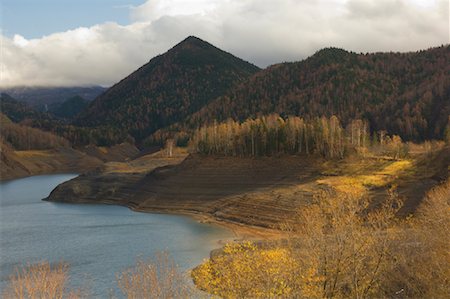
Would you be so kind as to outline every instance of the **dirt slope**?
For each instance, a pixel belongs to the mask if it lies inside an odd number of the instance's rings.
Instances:
[[[58,186],[50,195],[48,200],[54,201],[88,203],[105,203],[125,205],[137,210],[206,215],[216,219],[256,226],[272,228],[294,214],[297,208],[311,199],[310,185],[320,174],[322,163],[318,160],[304,159],[296,157],[249,159],[226,157],[217,158],[211,157],[189,156],[181,164],[170,166],[180,162],[157,159],[153,159],[153,165],[168,165],[145,172],[113,171],[84,175]]]
[[[94,169],[103,164],[101,160],[70,148],[62,148],[58,149],[29,151],[2,151],[0,165],[0,180],[6,180],[35,175],[52,173],[75,172],[82,172]]]
[[[386,198],[388,189],[398,185],[398,192],[405,202],[406,212],[413,212],[419,204],[425,192],[448,176],[448,164],[447,151],[421,159],[395,160],[377,157],[356,157],[338,161],[325,161],[319,158],[291,156],[264,158],[206,157],[195,155],[166,158],[162,155],[148,155],[127,163],[107,163],[103,171],[80,176],[57,187],[46,200],[80,203],[103,203],[124,205],[139,211],[178,213],[196,215],[217,221],[275,229],[286,223],[301,207],[310,203],[314,195],[321,190],[359,190],[379,202]],[[432,167],[428,164],[439,161],[443,163]]]
[[[34,175],[54,173],[72,172],[77,173],[81,173],[94,170],[103,166],[105,161],[124,161],[139,154],[139,150],[135,146],[128,144],[124,144],[116,145],[110,148],[90,146],[81,149],[61,148],[45,150],[16,151],[2,142],[1,147],[0,172],[0,180],[5,180],[12,179]]]

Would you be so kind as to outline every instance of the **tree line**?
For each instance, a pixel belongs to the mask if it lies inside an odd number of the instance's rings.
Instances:
[[[297,116],[282,117],[277,114],[269,114],[271,115],[248,119],[242,122],[235,121],[230,119],[222,123],[215,122],[211,125],[201,127],[194,132],[189,144],[194,151],[202,154],[234,156],[270,156],[280,154],[304,154],[309,155],[314,154],[329,158],[342,158],[349,152],[375,146],[383,150],[392,152],[396,158],[402,155],[407,149],[399,136],[389,136],[386,131],[377,132],[371,135],[368,122],[360,119],[350,121],[345,128],[336,116],[305,119]]]
[[[16,150],[42,150],[60,147],[69,147],[70,143],[68,140],[57,135],[34,128],[18,124],[12,122],[4,115],[0,113],[0,118],[1,122],[0,129],[1,134],[0,138],[2,142],[10,145]]]

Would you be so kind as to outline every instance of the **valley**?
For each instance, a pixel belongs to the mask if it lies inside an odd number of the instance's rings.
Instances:
[[[380,297],[397,298],[396,292],[405,293],[405,298],[440,297],[448,291],[448,238],[450,183],[450,45],[444,45],[415,52],[357,53],[336,48],[325,48],[300,61],[279,63],[262,69],[195,36],[189,36],[162,54],[158,55],[110,87],[18,88],[5,89],[1,96],[0,179],[5,186],[22,182],[18,178],[33,176],[30,180],[50,179],[42,174],[62,174],[52,191],[43,193],[42,208],[79,206],[88,211],[86,217],[97,217],[101,210],[116,211],[126,219],[138,214],[111,206],[124,206],[135,212],[144,212],[157,219],[165,219],[162,213],[189,216],[194,239],[210,224],[222,226],[234,232],[234,239],[219,240],[221,248],[212,252],[200,265],[181,275],[167,256],[154,253],[156,260],[138,263],[115,278],[123,293],[134,294],[143,284],[129,286],[152,268],[154,278],[160,267],[168,267],[160,279],[179,277],[183,296],[186,281],[207,293],[227,298],[269,297],[354,298]],[[91,231],[101,235],[102,231],[81,227],[80,238],[90,238]],[[144,244],[140,235],[129,244],[124,240],[122,256],[127,245]],[[171,248],[180,253],[189,240]],[[105,258],[100,244],[96,243],[97,254]],[[51,272],[53,266],[43,262],[42,266]],[[114,236],[106,243],[114,247]],[[27,234],[34,223],[24,228]],[[36,204],[30,195],[28,204]],[[113,224],[107,230],[114,235]],[[213,246],[206,241],[208,252]],[[146,236],[148,230],[138,231]],[[172,236],[163,236],[165,242]]]

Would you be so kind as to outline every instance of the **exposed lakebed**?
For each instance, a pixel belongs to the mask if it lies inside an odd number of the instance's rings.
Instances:
[[[186,270],[198,264],[209,255],[210,251],[219,246],[218,241],[233,238],[232,232],[216,226],[199,223],[188,217],[172,215],[139,213],[131,211],[126,207],[102,205],[80,205],[53,203],[42,201],[58,184],[76,176],[72,174],[57,174],[31,177],[0,183],[1,196],[0,223],[0,286],[4,287],[8,277],[14,270],[14,266],[46,260],[52,262],[64,261],[70,264],[71,284],[76,287],[87,284],[92,296],[106,297],[116,286],[115,278],[117,273],[133,265],[138,258],[148,258],[158,251],[168,250],[181,268]]]

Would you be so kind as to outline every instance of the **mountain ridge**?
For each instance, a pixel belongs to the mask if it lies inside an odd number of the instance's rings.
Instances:
[[[19,101],[25,102],[31,106],[40,110],[44,110],[46,105],[61,103],[69,98],[76,96],[80,96],[88,100],[92,100],[105,90],[104,87],[92,85],[94,86],[51,87],[39,86],[20,86],[0,88],[0,92],[9,94],[12,97]]]
[[[426,139],[441,138],[450,113],[450,46],[443,46],[422,51],[405,53],[388,53],[358,54],[335,48],[322,49],[312,56],[299,62],[290,62],[273,65],[252,76],[243,84],[231,90],[188,117],[185,122],[174,127],[193,129],[214,120],[223,121],[229,118],[240,120],[264,114],[277,113],[281,115],[299,115],[303,117],[329,116],[336,115],[346,124],[352,119],[362,118],[369,121],[373,131],[386,130],[392,134],[398,134],[407,140],[420,141]]]
[[[80,145],[90,144],[109,145],[124,141],[133,142],[140,146],[162,144],[177,133],[186,141],[193,130],[216,121],[221,122],[229,118],[242,121],[246,119],[275,113],[285,118],[290,115],[296,115],[306,119],[334,115],[338,117],[344,127],[355,119],[365,119],[370,125],[371,132],[386,131],[400,136],[405,140],[418,142],[429,139],[442,139],[450,111],[450,45],[406,53],[371,53],[361,54],[334,47],[321,49],[311,56],[301,61],[279,63],[262,70],[194,36],[189,36],[166,52],[153,58],[148,62],[101,94],[76,116],[74,122],[69,118],[62,121],[34,115],[23,105],[13,105],[7,101],[2,103],[6,114],[17,123],[27,118],[27,124],[54,132]]]

